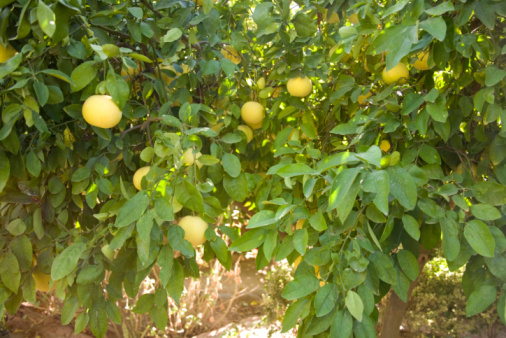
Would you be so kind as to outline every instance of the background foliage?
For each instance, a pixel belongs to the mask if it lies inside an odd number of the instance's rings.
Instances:
[[[502,321],[506,310],[503,288],[505,265],[506,138],[501,126],[505,116],[505,1],[340,1],[203,1],[201,7],[190,1],[1,0],[0,5],[0,44],[13,46],[19,53],[0,65],[2,121],[0,131],[0,307],[14,314],[23,300],[35,301],[32,257],[36,257],[38,269],[51,276],[56,295],[65,301],[61,322],[68,323],[79,308],[86,308],[76,319],[76,332],[88,326],[96,336],[105,336],[108,320],[121,321],[116,301],[125,296],[136,298],[140,283],[156,265],[161,269],[156,291],[140,296],[134,312],[148,312],[160,330],[166,326],[168,315],[167,294],[178,303],[186,278],[200,275],[195,251],[176,222],[182,215],[197,214],[211,224],[203,250],[205,260],[216,258],[226,267],[231,268],[231,251],[247,251],[258,247],[257,267],[264,267],[271,259],[292,261],[303,255],[293,280],[284,288],[283,297],[293,302],[285,313],[284,332],[299,323],[299,335],[372,336],[379,313],[374,305],[392,288],[405,301],[410,283],[418,277],[417,259],[420,244],[429,250],[441,243],[451,271],[466,265],[463,281],[468,317],[484,311],[499,297],[496,308]],[[81,108],[84,99],[95,93],[111,95],[124,114],[120,124],[111,130],[91,127],[82,119]],[[241,105],[251,99],[266,106],[267,115],[250,144],[239,130]],[[412,64],[419,52],[429,50],[429,70],[419,71],[411,66],[407,83],[387,85],[381,80],[381,71],[402,62]],[[245,231],[217,222],[232,203],[246,204],[256,212]],[[311,95],[302,99],[290,96],[285,87],[287,79],[304,74],[314,82]],[[183,150],[202,151],[202,168],[182,165]],[[131,182],[136,168],[152,165],[139,193]],[[241,53],[238,65],[223,56],[220,50],[229,45]],[[173,197],[185,207],[175,216],[172,207]],[[378,147],[386,139],[392,147],[385,152]],[[338,13],[339,23],[328,23],[331,13]],[[142,71],[127,76],[127,69],[137,67]],[[305,220],[301,230],[292,226],[299,219]],[[176,79],[168,84],[162,81],[164,75]],[[359,95],[373,94],[359,104]]]

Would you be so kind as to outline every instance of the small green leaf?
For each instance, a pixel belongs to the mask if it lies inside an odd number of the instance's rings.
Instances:
[[[42,0],[39,0],[37,8],[37,19],[40,27],[44,33],[51,37],[52,37],[56,29],[56,25],[55,21],[56,21],[55,15],[51,8],[45,4]]]
[[[364,309],[362,300],[359,295],[355,292],[351,290],[348,290],[345,300],[345,304],[347,308],[350,313],[356,320],[360,322],[362,321],[363,313],[363,309]]]
[[[497,295],[497,290],[495,286],[483,285],[472,292],[469,297],[467,301],[466,308],[466,316],[469,317],[475,315],[484,311],[491,305],[495,302]]]
[[[415,208],[417,199],[417,189],[415,184],[412,178],[406,170],[398,166],[391,166],[386,169],[389,175],[390,192],[398,201],[404,207],[409,210],[413,210]]]
[[[319,208],[316,213],[309,218],[310,225],[316,230],[320,232],[326,230],[327,228],[327,224],[323,214],[321,210]]]
[[[417,259],[410,251],[406,250],[400,250],[397,254],[397,258],[400,266],[403,271],[406,275],[409,278],[413,281],[415,281],[419,274],[419,267]]]
[[[223,166],[224,169],[231,177],[236,178],[241,174],[241,163],[238,157],[234,155],[229,153],[225,153],[222,158]]]
[[[302,314],[308,308],[310,304],[308,298],[303,298],[298,300],[289,306],[286,311],[283,318],[283,322],[282,326],[281,333],[285,333],[295,326],[297,322]]]
[[[274,217],[275,215],[273,211],[269,210],[263,210],[259,212],[258,212],[254,215],[251,218],[248,222],[247,229],[251,229],[261,227],[275,223],[276,221]]]
[[[405,213],[402,217],[402,221],[404,226],[404,228],[409,235],[414,239],[418,241],[420,238],[420,234],[419,225],[415,218],[413,216],[406,214]]]
[[[51,278],[55,281],[61,279],[71,273],[76,267],[78,262],[81,255],[86,249],[86,244],[82,243],[76,243],[71,245],[66,248],[54,259],[53,264],[51,268]]]
[[[296,176],[300,176],[308,174],[310,175],[314,174],[314,170],[312,168],[305,164],[301,163],[296,163],[294,164],[290,164],[283,167],[278,170],[277,174],[283,178]]]
[[[481,221],[477,220],[473,220],[468,222],[464,229],[464,235],[467,241],[476,252],[481,255],[485,257],[494,257],[495,241],[487,225]]]
[[[147,208],[149,204],[149,197],[145,191],[141,191],[136,194],[121,207],[116,218],[115,226],[119,228],[127,226],[132,223],[138,220],[143,214]]]
[[[88,61],[83,63],[77,67],[72,71],[71,78],[74,85],[70,85],[73,92],[79,91],[85,87],[96,77],[98,70],[95,66],[95,61]]]
[[[440,41],[443,41],[446,36],[446,32],[447,28],[446,24],[442,17],[437,16],[439,17],[432,17],[424,21],[420,22],[419,26],[430,34]]]
[[[325,285],[319,289],[316,295],[314,300],[314,304],[316,315],[316,317],[321,317],[329,313],[333,310],[336,305],[339,293],[338,290],[337,285],[333,283]]]
[[[288,300],[293,300],[301,298],[306,296],[314,292],[319,289],[319,281],[317,277],[313,275],[309,274],[303,274],[305,275],[300,275],[286,285],[282,293],[282,297]]]
[[[471,211],[473,215],[479,219],[483,220],[488,221],[496,220],[501,218],[501,214],[498,209],[489,204],[481,203],[483,204],[476,204],[471,206]]]
[[[235,240],[229,248],[229,251],[236,251],[240,252],[249,251],[260,246],[264,242],[266,235],[266,229],[258,228],[248,231],[242,235],[239,239]]]

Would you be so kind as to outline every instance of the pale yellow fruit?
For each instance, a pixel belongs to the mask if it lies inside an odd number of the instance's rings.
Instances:
[[[8,44],[5,46],[4,47],[1,43],[0,45],[0,63],[3,63],[15,55],[18,52],[9,44]]]
[[[295,229],[298,230],[303,228],[303,225],[305,221],[304,219],[301,219],[296,222],[296,226]]]
[[[34,272],[33,270],[32,276],[35,280],[36,290],[43,292],[48,292],[50,289],[49,284],[50,286],[51,276],[48,274],[43,273],[38,267],[35,267]]]
[[[235,64],[239,64],[241,61],[241,56],[239,52],[232,47],[230,46],[226,46],[221,48],[221,54],[227,59],[231,61]]]
[[[126,64],[126,69],[124,68],[122,68],[120,73],[122,77],[129,76],[127,77],[132,77],[139,73],[140,71],[139,67],[131,67],[127,65]],[[127,79],[128,81],[128,78]]]
[[[301,262],[302,260],[302,256],[298,256],[300,257],[297,257],[293,264],[294,264],[294,270],[296,270],[298,266]]]
[[[400,63],[391,69],[387,71],[385,66],[382,73],[382,77],[385,83],[390,84],[392,84],[396,82],[399,84],[404,84],[409,77],[409,71],[407,67],[404,63]]]
[[[183,207],[184,206],[180,204],[176,199],[177,198],[173,198],[172,201],[173,212],[176,213],[180,211]]]
[[[160,65],[160,69],[163,70],[169,70],[173,72],[178,76],[182,75],[183,74],[189,73],[190,69],[191,68],[187,65],[183,64],[184,65],[180,65],[183,70],[183,73],[176,71],[172,65]],[[162,72],[162,80],[169,86],[171,85],[172,81],[176,80],[175,79],[167,75]],[[158,71],[155,71],[155,75],[158,79],[159,76]]]
[[[312,89],[312,84],[311,80],[307,77],[297,77],[289,80],[288,79],[287,85],[287,89],[290,95],[297,97],[305,97],[309,95],[311,93]]]
[[[273,92],[271,96],[272,98],[276,98],[280,95],[282,91],[282,87],[276,87]]]
[[[244,104],[241,109],[241,116],[244,122],[254,129],[257,129],[261,127],[265,114],[264,108],[259,102],[249,101]]]
[[[360,105],[366,104],[367,102],[366,100],[373,94],[370,92],[366,93],[368,94],[360,95],[358,96],[357,101],[359,104]]]
[[[266,78],[262,77],[257,81],[257,87],[260,89],[264,89],[265,87],[265,79]]]
[[[248,144],[253,138],[253,132],[251,128],[249,126],[245,125],[239,125],[237,128],[237,129],[242,131],[246,134],[247,142]]]
[[[203,4],[204,0],[197,0],[197,3],[199,6],[203,6],[204,4],[204,2]],[[214,5],[217,1],[218,0],[213,0]]]
[[[212,130],[218,133],[221,128],[222,128],[224,124],[225,123],[221,122],[219,123],[218,123],[210,127]]]
[[[323,20],[325,20],[329,23],[331,24],[335,23],[339,23],[340,21],[339,16],[336,12],[332,12],[332,13],[330,16],[330,18],[328,18],[328,9],[325,9],[323,16]]]
[[[138,169],[134,174],[133,179],[133,183],[135,187],[139,190],[142,190],[141,183],[143,177],[149,172],[150,168],[150,166],[146,166]]]
[[[82,111],[83,117],[88,124],[102,128],[111,128],[117,125],[120,121],[122,117],[122,112],[113,100],[111,96],[105,95],[92,95],[83,103]]]
[[[357,14],[352,14],[348,19],[350,22],[351,23],[355,25],[356,24],[359,22],[359,19]]]
[[[201,152],[197,152],[194,156],[193,151],[193,149],[192,148],[188,148],[183,154],[183,163],[190,166],[191,165],[193,165],[196,161],[197,166],[201,169],[202,165],[198,160],[198,159],[202,154]]]
[[[208,225],[203,219],[198,216],[186,216],[181,218],[178,225],[182,227],[185,232],[184,238],[188,241],[195,247],[202,245],[206,240],[204,233],[208,227]]]
[[[389,141],[387,140],[382,140],[379,147],[380,147],[380,149],[384,152],[388,152],[388,150],[389,150],[391,146]]]
[[[426,51],[423,51],[417,54],[416,53],[417,60],[413,63],[413,67],[417,69],[418,70],[426,70],[430,69],[429,64],[428,66],[429,50]]]

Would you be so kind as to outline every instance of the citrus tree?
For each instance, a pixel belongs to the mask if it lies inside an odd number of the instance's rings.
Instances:
[[[1,102],[0,155],[0,310],[15,313],[23,301],[35,302],[36,290],[54,292],[63,302],[62,323],[69,323],[77,312],[76,333],[88,326],[96,336],[105,336],[108,320],[122,322],[118,299],[138,296],[140,283],[155,269],[160,274],[156,292],[141,295],[132,311],[149,314],[161,331],[167,323],[168,296],[178,302],[186,279],[199,277],[197,254],[231,268],[231,253],[258,249],[257,268],[285,259],[297,266],[293,279],[282,292],[285,299],[294,301],[286,311],[282,331],[298,326],[299,336],[374,336],[379,314],[376,304],[389,292],[407,303],[409,291],[420,271],[419,252],[441,245],[451,270],[466,266],[463,282],[468,317],[484,311],[495,301],[501,320],[505,317],[506,239],[502,230],[506,220],[506,136],[501,126],[505,116],[505,2],[500,0],[460,1],[340,1],[228,1],[0,0],[0,98]],[[253,214],[244,231],[228,225],[232,209],[247,210]]]

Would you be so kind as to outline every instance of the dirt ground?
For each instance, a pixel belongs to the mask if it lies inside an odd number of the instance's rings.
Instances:
[[[254,259],[249,259],[240,262],[240,278],[223,277],[222,281],[223,287],[218,296],[218,303],[227,304],[234,296],[236,289],[240,292],[236,294],[231,307],[225,318],[218,323],[218,329],[195,336],[199,338],[214,337],[268,337],[270,329],[272,334],[280,329],[267,326],[262,321],[262,296],[264,292],[265,270],[257,272]],[[5,320],[5,327],[0,329],[0,337],[13,338],[31,337],[42,338],[64,338],[68,337],[87,338],[94,337],[88,329],[74,337],[74,322],[63,327],[58,311],[51,312],[46,310],[45,301],[58,307],[58,302],[55,298],[48,299],[41,298],[42,305],[38,306],[24,302],[15,316],[6,315]],[[106,337],[110,338],[117,337],[111,326]],[[274,334],[270,337],[291,337],[292,335]]]

